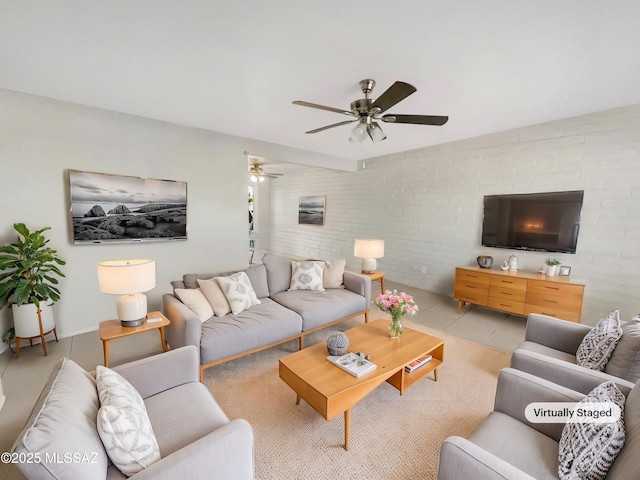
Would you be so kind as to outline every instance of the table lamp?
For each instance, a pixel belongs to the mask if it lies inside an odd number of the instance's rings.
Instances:
[[[356,239],[354,247],[354,256],[362,259],[362,273],[374,273],[376,269],[377,265],[376,259],[384,257],[384,240],[378,239]]]
[[[101,262],[97,264],[98,278],[101,292],[114,295],[121,295],[117,301],[117,315],[123,327],[134,327],[142,324],[147,314],[147,297],[142,293],[155,288],[155,261],[147,259],[133,259],[131,260],[118,260]]]

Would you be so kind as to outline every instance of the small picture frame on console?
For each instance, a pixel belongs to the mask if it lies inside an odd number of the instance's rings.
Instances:
[[[561,276],[570,276],[571,268],[570,266],[559,266],[559,270],[558,275]]]

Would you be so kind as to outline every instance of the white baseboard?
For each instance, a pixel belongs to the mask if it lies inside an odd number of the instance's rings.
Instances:
[[[2,379],[0,376],[0,411],[1,411],[6,399],[6,397],[3,393],[2,384]]]

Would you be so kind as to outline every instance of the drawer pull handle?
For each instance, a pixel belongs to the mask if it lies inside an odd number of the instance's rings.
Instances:
[[[500,305],[504,307],[506,307],[510,308],[511,306],[512,305],[504,304],[501,303]]]
[[[470,285],[466,285],[467,287],[473,289],[477,288],[477,287]]]
[[[513,282],[514,281],[510,281],[502,280],[502,283],[505,283],[512,284]]]
[[[554,287],[546,286],[543,288],[555,290],[560,290],[560,288],[558,287]]]
[[[542,300],[548,303],[552,303],[556,304],[559,302],[551,300],[544,299]]]
[[[499,292],[504,295],[507,295],[511,296],[513,294],[506,292]]]

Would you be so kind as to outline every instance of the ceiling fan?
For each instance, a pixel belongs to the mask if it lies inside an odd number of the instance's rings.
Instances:
[[[415,87],[405,82],[397,81],[382,94],[377,100],[373,101],[369,96],[376,84],[373,79],[366,79],[359,82],[360,87],[365,96],[364,99],[356,100],[350,104],[350,110],[335,108],[303,101],[293,101],[292,104],[324,110],[351,116],[356,118],[318,128],[305,133],[314,134],[332,128],[355,122],[359,122],[351,131],[350,143],[359,143],[365,140],[367,134],[374,143],[384,140],[386,136],[376,121],[380,120],[387,123],[398,123],[441,126],[448,122],[448,116],[412,115],[388,114],[380,116],[384,112],[417,91]]]
[[[267,178],[277,178],[284,175],[280,173],[268,173],[264,172],[262,167],[257,164],[252,164],[249,169],[249,178],[253,183],[259,182],[263,182]]]

